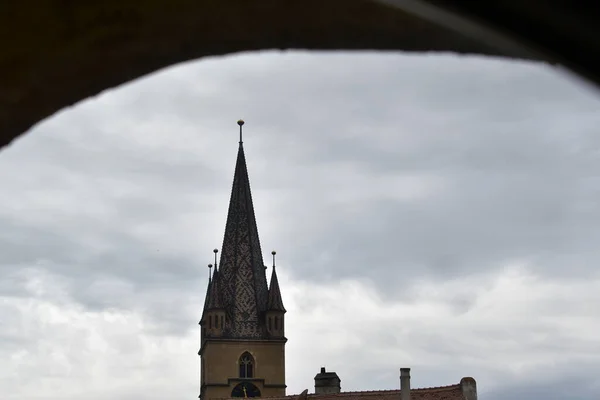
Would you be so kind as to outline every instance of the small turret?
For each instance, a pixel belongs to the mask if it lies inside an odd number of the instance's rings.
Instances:
[[[201,344],[203,343],[206,337],[206,325],[205,323],[207,319],[207,309],[209,301],[209,297],[211,292],[212,276],[212,271],[213,265],[208,263],[209,272],[209,276],[207,288],[205,298],[202,315],[199,324],[201,328]]]
[[[282,299],[276,271],[275,260],[276,251],[272,251],[273,262],[272,273],[268,294],[267,310],[266,314],[267,324],[267,329],[270,336],[275,337],[284,337],[285,330],[284,329],[284,315],[286,312]]]
[[[205,337],[218,337],[222,335],[225,322],[225,311],[221,297],[221,279],[217,264],[217,256],[218,250],[214,249],[215,264],[214,265],[214,272],[210,281],[205,307],[203,322],[203,332],[205,332]]]

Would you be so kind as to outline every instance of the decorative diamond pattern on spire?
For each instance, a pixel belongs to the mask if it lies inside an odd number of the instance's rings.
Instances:
[[[221,297],[226,313],[226,318],[224,335],[232,338],[261,338],[265,336],[265,329],[262,317],[267,308],[268,292],[266,277],[252,200],[245,156],[242,143],[240,143],[238,152],[221,256],[219,276],[219,286]]]

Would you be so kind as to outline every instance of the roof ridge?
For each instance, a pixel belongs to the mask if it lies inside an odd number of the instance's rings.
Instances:
[[[435,390],[455,389],[461,387],[460,383],[458,383],[456,384],[446,385],[442,386],[438,386],[428,387],[418,388],[410,389],[416,391]]]
[[[389,394],[396,393],[400,393],[402,389],[384,389],[382,390],[374,390],[352,391],[347,391],[336,393],[326,393],[322,394],[310,393],[306,396],[311,397],[341,397],[357,395],[358,394],[363,395],[389,393]],[[418,388],[411,388],[411,391],[417,391],[421,392],[432,391],[442,391],[449,390],[458,389],[462,386],[458,383],[459,384],[453,384],[441,386],[437,386]],[[296,398],[299,394],[291,394],[293,395],[279,396],[266,396],[261,398],[268,399],[273,399]]]
[[[361,394],[376,394],[385,393],[400,392],[402,389],[383,389],[381,390],[372,390],[346,391],[338,393],[331,393],[326,395],[334,395],[339,396]],[[452,385],[437,386],[417,388],[411,388],[411,391],[425,391],[448,390],[453,389],[460,388],[460,384],[450,384]],[[320,396],[320,394],[313,393],[308,396]]]

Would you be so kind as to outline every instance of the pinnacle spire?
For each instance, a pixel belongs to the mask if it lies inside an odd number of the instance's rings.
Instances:
[[[212,310],[224,308],[223,307],[221,299],[221,295],[220,286],[221,288],[219,273],[216,267],[210,284],[206,307],[206,310]]]
[[[286,310],[283,304],[281,293],[276,272],[275,263],[275,258],[276,252],[272,250],[273,262],[272,273],[270,283],[268,295],[268,304],[267,306],[268,310],[286,312]]]
[[[208,264],[209,272],[209,277],[205,298],[203,309],[203,313],[206,311],[208,306],[211,289],[212,281],[212,264]]]

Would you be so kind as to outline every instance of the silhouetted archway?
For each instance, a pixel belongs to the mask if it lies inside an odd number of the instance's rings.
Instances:
[[[430,51],[506,56],[560,62],[599,83],[598,41],[588,39],[600,36],[600,26],[596,22],[599,11],[593,4],[575,2],[541,3],[512,0],[490,0],[473,2],[426,0],[227,0],[213,1],[191,0],[105,0],[101,1],[43,1],[32,7],[28,2],[8,1],[0,2],[0,37],[5,38],[0,66],[0,148],[39,122],[60,110],[86,98],[171,65],[199,58],[238,52],[274,49]],[[518,51],[501,43],[509,41],[523,42],[526,37],[528,46],[537,50],[536,54]],[[493,35],[480,35],[483,31],[497,33],[495,41]],[[484,28],[474,31],[470,26]]]
[[[259,388],[253,384],[249,382],[242,382],[235,386],[231,393],[231,397],[237,398],[238,397],[260,397],[261,393]]]

